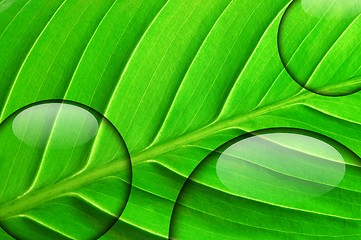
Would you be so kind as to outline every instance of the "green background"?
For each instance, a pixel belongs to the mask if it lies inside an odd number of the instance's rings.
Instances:
[[[221,145],[245,132],[274,127],[288,127],[304,129],[320,133],[336,140],[360,155],[361,118],[361,96],[359,92],[344,97],[333,97],[321,96],[304,90],[289,76],[280,59],[277,46],[277,33],[281,18],[289,2],[285,0],[214,0],[50,0],[1,0],[0,5],[0,121],[18,109],[33,102],[51,99],[67,99],[90,106],[106,116],[123,136],[131,155],[133,166],[133,184],[129,201],[119,221],[102,239],[166,239],[168,235],[171,212],[182,185],[192,171],[208,154]],[[344,58],[338,58],[333,63],[336,68],[344,63]],[[333,25],[333,30],[342,33],[344,26]],[[1,233],[1,239],[10,239],[5,233]],[[214,228],[215,232],[223,230]]]

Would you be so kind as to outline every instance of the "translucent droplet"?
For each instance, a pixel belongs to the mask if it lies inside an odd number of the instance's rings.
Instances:
[[[289,6],[284,14],[280,24],[278,35],[278,42],[280,57],[286,69],[293,79],[303,87],[315,93],[330,96],[339,96],[354,93],[361,89],[361,19],[360,15],[361,11],[361,0],[294,0]]]
[[[339,143],[322,135],[310,132],[293,129],[274,129],[260,131],[237,138],[225,144],[205,158],[193,172],[184,185],[174,208],[171,222],[170,239],[229,239],[301,239],[307,236],[330,238],[361,234],[360,216],[361,210],[358,205],[361,200],[361,185],[355,184],[361,180],[361,174],[359,170],[361,163],[356,155]]]
[[[97,239],[112,227],[119,217],[124,209],[130,193],[131,173],[131,163],[127,148],[121,136],[115,127],[104,117],[93,109],[80,104],[68,101],[47,101],[30,105],[10,115],[0,126],[0,225],[12,236],[17,239],[48,239]]]

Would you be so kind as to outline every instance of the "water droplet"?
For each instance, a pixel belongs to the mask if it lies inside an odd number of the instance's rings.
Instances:
[[[328,96],[340,96],[355,93],[361,89],[361,45],[359,40],[361,37],[361,1],[357,0],[294,0],[289,6],[283,16],[280,25],[278,35],[278,43],[280,56],[283,64],[288,72],[296,82],[305,88],[315,93]]]
[[[354,183],[361,181],[361,174],[359,170],[361,163],[356,155],[339,143],[322,135],[302,130],[282,128],[258,131],[254,133],[239,137],[225,144],[206,157],[193,172],[184,185],[174,208],[171,222],[170,239],[192,239],[196,236],[200,239],[262,239],[266,238],[283,239],[291,239],[312,236],[338,237],[360,233],[361,225],[360,221],[356,221],[361,214],[361,210],[354,204],[361,201],[361,187]]]
[[[106,118],[96,111],[86,106],[68,101],[47,101],[30,105],[10,115],[0,126],[0,225],[12,236],[17,239],[27,239],[31,235],[33,239],[97,239],[107,231],[117,221],[125,206],[129,196],[131,179],[131,166],[129,154],[123,139],[117,130]]]

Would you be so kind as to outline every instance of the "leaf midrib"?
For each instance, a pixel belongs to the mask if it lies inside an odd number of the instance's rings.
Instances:
[[[14,200],[6,203],[0,206],[0,221],[33,208],[37,205],[65,194],[94,182],[96,179],[100,179],[119,172],[126,168],[125,159],[120,159],[98,168],[90,172],[85,172],[59,182],[34,191],[26,195],[21,196]],[[243,122],[264,114],[290,105],[309,95],[307,91],[306,94],[295,95],[294,97],[272,104],[249,113],[249,114],[229,119],[213,124],[206,126],[199,130],[161,144],[150,147],[138,153],[131,155],[132,163],[133,166],[160,155],[185,145],[210,136],[224,130],[238,125]]]
[[[248,121],[273,111],[279,110],[296,104],[301,104],[301,101],[318,95],[306,90],[301,90],[300,92],[284,100],[270,104],[258,109],[253,110],[247,114],[230,118],[217,122],[209,124],[198,130],[194,131],[175,139],[170,139],[166,142],[150,146],[144,150],[131,155],[132,165],[134,166],[181,147],[197,141],[231,128],[238,128],[241,123]],[[128,166],[125,159],[119,159],[99,168],[81,173],[59,182],[42,188],[20,197],[4,204],[0,206],[0,221],[33,208],[39,204],[66,194],[74,190],[90,184],[96,180],[112,175],[124,170]],[[337,89],[349,83],[347,81],[332,87]],[[356,80],[351,78],[350,82]],[[328,86],[323,89],[330,88]]]

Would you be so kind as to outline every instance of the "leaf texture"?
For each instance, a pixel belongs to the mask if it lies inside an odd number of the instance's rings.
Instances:
[[[361,133],[359,114],[360,93],[339,97],[321,96],[305,90],[288,74],[279,56],[277,37],[281,19],[290,1],[270,1],[223,0],[211,1],[196,0],[118,1],[42,1],[2,0],[0,4],[0,67],[1,121],[26,104],[48,99],[63,99],[72,100],[90,106],[106,116],[123,136],[131,155],[133,175],[131,195],[119,222],[100,239],[163,239],[168,237],[170,219],[174,204],[183,184],[196,166],[211,152],[224,143],[244,133],[266,128],[281,127],[299,128],[320,133],[334,139],[360,155],[359,140]],[[347,64],[347,58],[337,58],[337,53],[347,47],[347,39],[337,42],[337,36],[324,43],[326,59],[334,60],[333,64],[341,73]],[[339,84],[328,84],[325,88],[339,89],[348,84],[354,84],[358,79],[350,79]],[[300,55],[308,45],[300,45],[304,36],[297,36]],[[94,142],[92,148],[101,152],[101,142]],[[24,225],[29,225],[29,216],[20,220]],[[316,64],[328,65],[321,59],[313,59]],[[212,189],[214,196],[225,195],[216,189]],[[224,216],[207,216],[206,217],[223,220]],[[322,78],[322,74],[317,72],[312,78]],[[341,46],[327,51],[327,46]],[[292,218],[293,214],[287,213],[284,219]],[[356,24],[349,27],[351,33]],[[346,29],[340,27],[337,34]],[[324,28],[315,28],[316,33]],[[360,62],[355,58],[355,66]],[[332,221],[325,217],[323,221]]]

